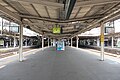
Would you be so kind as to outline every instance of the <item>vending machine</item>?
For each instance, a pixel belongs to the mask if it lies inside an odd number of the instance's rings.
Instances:
[[[62,51],[65,50],[65,45],[64,41],[59,41],[57,42],[57,46],[56,46],[58,51]]]

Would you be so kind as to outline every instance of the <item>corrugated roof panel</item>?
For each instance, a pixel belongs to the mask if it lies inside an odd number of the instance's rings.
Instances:
[[[45,6],[38,4],[33,4],[36,9],[41,16],[42,17],[48,17],[48,15],[45,9]]]
[[[38,16],[38,15],[35,11],[33,7],[31,6],[32,5],[26,2],[23,2],[23,1],[19,3],[32,15]]]

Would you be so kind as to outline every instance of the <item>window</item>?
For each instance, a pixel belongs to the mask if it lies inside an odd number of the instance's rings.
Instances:
[[[10,22],[10,32],[18,33],[19,31],[19,25],[13,22]]]
[[[3,30],[5,31],[9,31],[9,21],[4,19],[3,20]]]

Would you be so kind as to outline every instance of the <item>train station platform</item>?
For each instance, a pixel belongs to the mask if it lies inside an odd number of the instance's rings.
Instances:
[[[113,54],[120,55],[120,48],[116,47],[112,48],[109,46],[105,46],[104,49],[105,52],[108,52]],[[86,46],[86,47],[98,50],[101,50],[101,47],[99,46]]]
[[[51,47],[49,48],[45,48],[44,50],[38,49],[37,51],[35,50],[34,54],[30,54],[30,53],[31,52],[27,53],[31,55],[25,56],[26,60],[22,62],[17,61],[16,59],[10,63],[4,64],[6,65],[1,65],[0,70],[0,80],[119,80],[120,78],[119,73],[120,75],[120,70],[119,72],[120,67],[120,63],[115,62],[108,59],[107,59],[104,61],[100,61],[99,59],[100,57],[91,53],[94,53],[90,51],[86,51],[85,49],[74,48],[70,47],[66,47],[66,50],[64,51],[56,51],[55,48]],[[10,59],[14,59],[13,57]]]
[[[12,47],[8,48],[0,48],[0,59],[10,56],[17,54],[18,54],[19,50],[19,47]],[[30,47],[32,46],[23,46],[23,52],[30,51],[28,50],[35,49]]]
[[[19,47],[11,47],[7,48],[0,48],[0,51],[6,50],[4,51],[9,51],[17,49],[19,49]],[[30,48],[32,46],[23,46],[23,48]]]

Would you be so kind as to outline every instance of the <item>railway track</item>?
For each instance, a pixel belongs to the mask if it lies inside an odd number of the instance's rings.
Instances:
[[[4,50],[0,51],[0,59],[3,58],[17,54],[18,54],[19,50],[20,49],[14,49],[12,50]],[[35,48],[24,48],[23,51],[24,52],[34,49]]]

